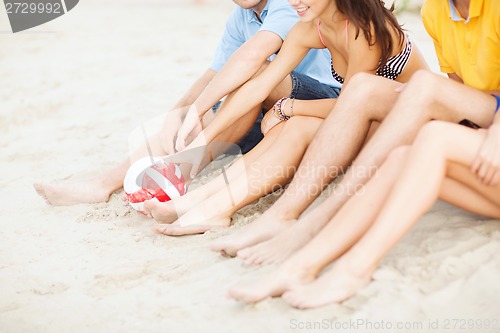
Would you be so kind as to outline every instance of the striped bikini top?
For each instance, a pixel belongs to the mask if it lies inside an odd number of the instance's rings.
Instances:
[[[412,50],[412,44],[409,38],[407,36],[406,40],[406,44],[403,50],[399,53],[389,58],[388,59],[384,67],[378,67],[376,71],[376,75],[384,77],[393,80],[395,80],[399,74],[403,71],[410,57]],[[331,69],[332,75],[339,83],[344,84],[344,78],[339,75],[335,70],[333,66],[333,60],[331,63]],[[326,45],[321,34],[320,27],[321,22],[318,18],[317,24],[317,28],[320,40],[326,48]],[[348,27],[350,21],[346,20],[346,27],[345,31],[346,41],[346,45],[348,42]]]

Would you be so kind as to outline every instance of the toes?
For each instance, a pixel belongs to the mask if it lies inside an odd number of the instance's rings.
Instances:
[[[253,290],[247,290],[243,289],[231,288],[230,290],[229,288],[229,293],[230,297],[234,299],[234,300],[241,301],[248,303],[255,303],[261,301],[267,297],[267,295],[263,295],[258,293]]]
[[[45,188],[43,184],[38,183],[34,183],[33,186],[38,195],[49,205],[52,205],[45,191]]]
[[[238,250],[236,254],[238,258],[239,258],[243,260],[248,259],[251,254],[250,248],[246,248],[244,249]]]
[[[201,234],[213,229],[222,228],[221,226],[207,225],[193,225],[189,226],[171,225],[168,225],[154,229],[153,230],[159,233],[170,236],[181,236],[186,235]]]
[[[222,256],[229,257],[235,257],[237,253],[237,248],[236,250],[232,244],[234,242],[227,241],[225,242],[221,242],[213,243],[210,247],[211,250],[215,252],[219,252]]]
[[[296,307],[297,303],[297,300],[293,292],[289,291],[286,291],[282,296],[282,298],[285,302],[293,307]]]
[[[243,261],[245,266],[252,266],[255,258],[253,255],[251,255],[247,258],[243,260],[245,261]]]
[[[152,212],[156,207],[156,202],[151,200],[148,200],[144,201],[144,209],[150,212]]]
[[[276,260],[272,259],[274,258],[267,257],[266,258],[262,260],[261,265],[268,265],[276,263]]]
[[[39,195],[43,196],[44,194],[43,188],[41,184],[39,183],[34,183],[33,186],[35,190]]]
[[[302,293],[295,291],[288,291],[282,295],[283,300],[288,304],[293,307],[299,309],[306,309],[314,307],[313,305],[308,303],[306,299],[305,300],[302,294]]]
[[[151,226],[151,230],[156,233],[159,234],[164,234],[166,226],[164,225],[156,224],[158,225],[155,225]]]
[[[232,256],[227,252],[224,250],[220,250],[219,253],[224,257],[228,258],[232,258],[234,256]]]
[[[218,242],[214,242],[209,245],[209,249],[212,251],[217,252],[221,252],[225,251],[223,249],[224,247]]]

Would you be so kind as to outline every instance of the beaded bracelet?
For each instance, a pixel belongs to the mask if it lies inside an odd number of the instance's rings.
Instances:
[[[286,97],[282,97],[277,101],[273,107],[273,111],[275,116],[280,120],[287,120],[291,117],[285,115],[282,110],[282,106],[284,101],[286,105],[286,101],[290,99],[291,98]]]

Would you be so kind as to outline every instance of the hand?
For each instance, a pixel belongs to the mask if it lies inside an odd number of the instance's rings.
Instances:
[[[199,113],[194,103],[189,109],[184,121],[177,134],[177,138],[175,147],[177,151],[181,151],[185,149],[188,143],[189,137],[193,138],[195,134],[196,135],[201,132],[202,128],[202,121]]]
[[[186,178],[193,179],[207,164],[211,162],[210,155],[206,145],[195,146],[199,143],[196,138],[188,147],[182,151],[166,157],[163,161],[170,163],[174,163],[179,164],[182,170],[189,172],[189,176],[183,172]]]
[[[500,181],[500,124],[494,124],[487,130],[485,139],[471,167],[471,171],[477,175],[483,184],[490,186],[496,186]]]
[[[182,122],[187,112],[187,108],[181,108],[172,110],[166,114],[165,118],[164,125],[160,133],[160,143],[162,148],[168,156],[176,152],[175,147],[175,143],[177,136],[177,134],[182,124]]]
[[[276,117],[273,109],[270,109],[264,116],[261,122],[261,130],[264,135],[270,130],[278,124],[283,121]]]

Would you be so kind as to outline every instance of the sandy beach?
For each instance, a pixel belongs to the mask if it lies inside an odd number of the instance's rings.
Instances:
[[[209,65],[227,16],[235,5],[228,1],[208,0],[202,5],[180,0],[85,0],[63,17],[22,33],[12,34],[5,11],[0,12],[0,332],[294,332],[299,331],[352,332],[500,332],[500,226],[499,221],[476,216],[439,202],[382,262],[371,283],[356,296],[341,304],[305,311],[293,309],[280,299],[268,299],[256,305],[244,305],[225,298],[228,287],[243,281],[251,281],[270,272],[274,267],[244,267],[240,260],[224,258],[208,249],[210,242],[254,220],[275,201],[279,193],[269,195],[235,214],[231,228],[176,239],[154,234],[150,228],[154,222],[139,214],[123,202],[123,191],[115,192],[108,203],[60,207],[47,206],[31,187],[34,181],[61,181],[80,178],[87,173],[112,166],[128,153],[128,135],[137,125],[168,110],[194,80]],[[438,71],[431,41],[427,36],[417,13],[399,16],[434,70]]]

